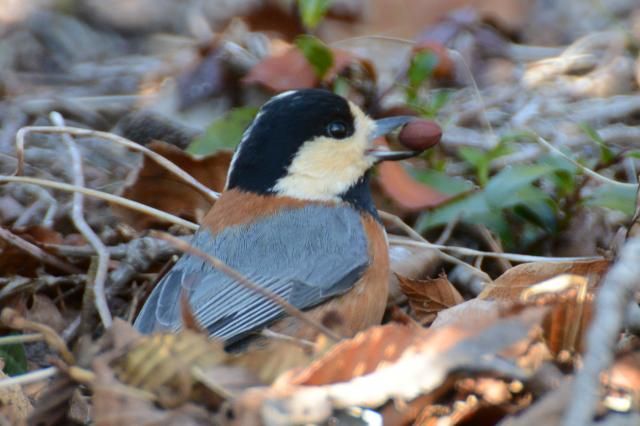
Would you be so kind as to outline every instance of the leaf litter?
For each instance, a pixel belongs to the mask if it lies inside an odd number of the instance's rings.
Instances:
[[[336,342],[321,335],[314,343],[272,335],[288,356],[276,363],[260,350],[231,355],[200,331],[194,320],[183,331],[140,336],[129,324],[177,249],[147,232],[159,228],[185,237],[213,203],[212,197],[146,157],[92,134],[77,135],[86,188],[105,191],[175,215],[188,222],[171,221],[85,196],[84,217],[110,253],[104,296],[116,321],[105,331],[95,310],[95,252],[74,229],[70,193],[13,181],[0,188],[0,298],[2,305],[0,344],[0,424],[290,424],[313,423],[494,425],[566,424],[575,411],[598,414],[583,424],[638,424],[638,283],[610,286],[623,270],[633,271],[637,222],[638,57],[638,5],[624,0],[595,17],[576,0],[541,8],[537,1],[522,7],[505,6],[500,0],[466,3],[465,10],[435,9],[420,21],[421,2],[406,1],[407,10],[391,10],[383,3],[297,1],[294,9],[250,1],[178,7],[170,0],[157,3],[139,0],[127,21],[119,3],[109,11],[97,2],[85,1],[76,11],[52,2],[9,6],[0,18],[11,25],[3,30],[0,114],[0,170],[8,178],[23,155],[25,176],[64,181],[70,159],[58,135],[31,133],[23,153],[14,151],[15,132],[25,125],[51,125],[49,111],[61,112],[69,126],[122,134],[174,163],[210,190],[222,191],[231,153],[256,108],[275,92],[299,87],[324,87],[351,98],[377,118],[401,111],[439,122],[444,130],[441,144],[406,165],[380,168],[372,184],[377,205],[397,215],[402,222],[386,220],[394,277],[386,322]],[[500,258],[510,252],[536,255],[539,261],[511,266]],[[324,320],[329,330],[340,331],[340,312]],[[589,335],[606,336],[606,344],[589,345]],[[563,256],[590,256],[589,260],[548,261]],[[566,23],[549,26],[544,10]],[[426,238],[437,240],[444,250],[422,245]],[[377,36],[396,25],[398,38]],[[446,247],[476,250],[458,254]],[[576,381],[591,388],[574,389]]]

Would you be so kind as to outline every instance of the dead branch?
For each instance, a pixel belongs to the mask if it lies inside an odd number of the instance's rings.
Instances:
[[[621,252],[619,259],[609,271],[605,277],[595,302],[595,314],[586,338],[586,352],[584,356],[584,366],[577,374],[573,386],[573,397],[566,412],[563,423],[566,426],[591,424],[596,411],[601,393],[600,374],[612,364],[616,346],[622,326],[628,302],[640,286],[640,238],[632,238],[626,243]]]

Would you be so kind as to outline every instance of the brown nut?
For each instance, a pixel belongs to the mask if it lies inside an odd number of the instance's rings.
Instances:
[[[442,135],[442,131],[439,125],[432,121],[421,119],[416,119],[406,124],[401,131],[398,137],[399,142],[405,147],[414,151],[423,151],[434,146],[439,143]]]

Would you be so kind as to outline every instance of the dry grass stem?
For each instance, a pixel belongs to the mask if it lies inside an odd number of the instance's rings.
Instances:
[[[23,174],[24,164],[24,147],[26,135],[30,133],[65,134],[76,136],[101,138],[140,152],[147,156],[176,176],[190,185],[213,201],[219,197],[219,193],[208,188],[202,184],[185,171],[169,160],[153,151],[141,145],[127,139],[111,133],[72,127],[62,126],[28,126],[20,129],[16,135],[16,147],[18,163],[15,175],[19,176]]]
[[[70,192],[80,192],[86,195],[109,202],[146,214],[153,216],[159,219],[194,231],[198,229],[199,225],[162,211],[128,199],[101,191],[77,186],[60,182],[43,179],[20,176],[0,176],[0,183],[16,182],[21,183],[33,184],[54,189]]]
[[[73,193],[71,217],[75,227],[85,238],[89,244],[93,247],[97,254],[98,262],[95,273],[93,285],[94,289],[94,300],[95,306],[102,323],[105,328],[109,328],[112,323],[112,317],[110,312],[105,294],[105,283],[107,279],[109,260],[109,253],[100,239],[87,223],[84,217],[84,196],[82,192],[77,191]],[[73,139],[68,134],[64,133],[61,136],[69,152],[71,159],[71,164],[70,173],[74,186],[81,187],[85,187],[85,183],[81,155]],[[53,112],[49,115],[52,121],[57,127],[65,127],[64,118],[58,112]]]

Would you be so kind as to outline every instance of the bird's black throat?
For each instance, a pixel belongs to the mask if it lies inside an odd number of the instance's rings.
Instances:
[[[370,188],[370,170],[344,193],[340,195],[340,198],[351,205],[357,210],[361,212],[370,214],[376,221],[381,222],[381,220],[379,216],[373,200]]]

